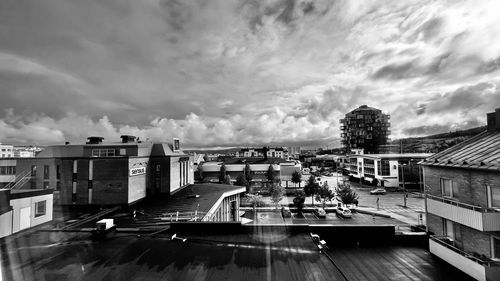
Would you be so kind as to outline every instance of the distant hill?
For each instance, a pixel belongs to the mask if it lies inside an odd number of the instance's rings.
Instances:
[[[403,152],[408,153],[416,153],[420,152],[425,153],[437,153],[466,140],[471,137],[476,135],[486,130],[486,126],[482,126],[474,128],[452,132],[444,133],[421,137],[416,137],[400,139],[392,141],[389,145],[397,146],[399,147],[393,147],[395,153],[400,151],[399,145],[403,145]]]
[[[204,154],[225,154],[234,153],[241,150],[241,148],[237,147],[232,147],[234,148],[230,148],[210,149],[184,149],[183,151],[187,153],[190,153],[195,152],[199,154],[201,153]]]

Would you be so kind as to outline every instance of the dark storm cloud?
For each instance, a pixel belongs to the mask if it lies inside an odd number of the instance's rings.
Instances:
[[[487,112],[488,108],[500,107],[500,93],[495,84],[489,83],[480,83],[472,86],[461,87],[454,91],[446,93],[442,96],[428,102],[426,106],[426,111],[428,114],[445,113],[472,110],[476,108],[484,108]]]
[[[372,77],[375,79],[381,79],[381,78],[398,80],[399,79],[411,78],[417,75],[416,70],[415,61],[410,61],[408,62],[394,64],[390,64],[382,67],[375,72]]]
[[[115,139],[123,133],[164,141],[176,135],[184,139],[183,143],[195,146],[264,143],[311,143],[338,136],[338,118],[362,104],[377,107],[392,115],[393,132],[425,125],[443,125],[466,121],[490,111],[496,104],[500,50],[500,19],[493,4],[476,1],[447,2],[410,0],[389,2],[371,1],[295,0],[221,0],[199,1],[163,0],[144,1],[100,0],[19,0],[0,2],[0,111],[10,110],[8,116],[0,117],[0,141],[17,139],[44,143],[83,139],[82,131]],[[473,100],[465,93],[449,90],[469,87],[487,81],[490,86],[462,90],[478,96]]]
[[[457,123],[450,123],[441,125],[437,124],[431,125],[425,125],[414,127],[404,129],[403,132],[405,135],[412,136],[426,136],[444,133],[460,130],[465,130],[485,125],[484,123],[480,122],[476,119],[472,119],[465,122]]]

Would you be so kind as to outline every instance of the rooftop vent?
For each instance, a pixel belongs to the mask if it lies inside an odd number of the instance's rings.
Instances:
[[[500,108],[496,108],[495,111],[487,114],[487,130],[490,131],[496,130],[500,130]]]
[[[122,143],[131,143],[135,142],[136,138],[135,136],[127,135],[123,135],[119,137],[122,139]]]
[[[102,143],[104,139],[103,137],[92,136],[87,138],[87,143],[85,144],[98,144]]]

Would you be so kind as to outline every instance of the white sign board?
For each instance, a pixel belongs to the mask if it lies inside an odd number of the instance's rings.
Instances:
[[[133,168],[129,170],[130,173],[129,174],[130,176],[134,176],[144,174],[146,173],[146,167],[140,167],[136,168]]]

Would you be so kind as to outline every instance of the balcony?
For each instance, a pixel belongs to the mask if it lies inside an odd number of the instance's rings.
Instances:
[[[453,244],[445,237],[435,236],[431,236],[429,240],[429,251],[433,254],[444,260],[453,266],[474,278],[478,280],[495,280],[495,276],[498,277],[500,273],[500,263],[496,261],[481,259],[469,253],[467,253],[453,246]]]
[[[481,231],[500,231],[500,212],[495,210],[467,204],[456,201],[450,198],[434,196],[428,194],[426,198],[427,212],[453,221]]]

